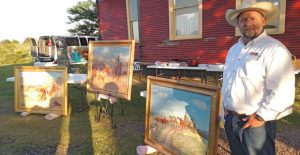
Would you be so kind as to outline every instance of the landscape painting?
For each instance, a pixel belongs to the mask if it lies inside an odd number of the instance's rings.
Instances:
[[[193,155],[195,154],[199,155],[214,154],[216,146],[218,122],[220,99],[220,89],[216,87],[209,87],[204,85],[182,82],[174,80],[154,77],[149,77],[147,84],[147,101],[146,116],[145,139],[146,143],[154,147],[161,152],[167,154]]]
[[[36,113],[49,114],[53,113],[54,114],[67,115],[67,71],[66,67],[48,67],[26,66],[19,66],[15,68],[15,112],[25,112]]]
[[[131,89],[133,70],[133,65],[135,44],[134,41],[130,41],[124,40],[126,41],[96,41],[90,42],[89,47],[89,55],[88,78],[87,89],[90,91],[104,94],[129,100],[131,99]]]

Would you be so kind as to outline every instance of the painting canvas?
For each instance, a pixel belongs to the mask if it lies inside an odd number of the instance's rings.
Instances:
[[[89,47],[89,55],[88,78],[87,89],[93,92],[100,93],[129,100],[131,99],[131,89],[133,69],[134,52],[135,46],[135,42],[130,40],[122,40],[120,41],[96,41],[90,42]]]
[[[19,66],[15,68],[14,72],[15,76],[15,112],[26,112],[35,113],[50,114],[50,113],[63,115],[67,115],[67,67],[52,67],[30,66]]]
[[[220,88],[211,86],[196,84],[198,83],[189,83],[181,81],[154,77],[148,77],[147,82],[147,96],[145,134],[145,142],[164,154],[197,155],[215,154],[218,133],[220,97]]]

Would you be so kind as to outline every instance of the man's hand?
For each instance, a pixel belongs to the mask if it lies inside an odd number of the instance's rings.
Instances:
[[[251,115],[246,118],[243,119],[243,121],[246,121],[245,126],[244,124],[243,129],[250,127],[259,127],[263,125],[264,125],[265,121],[261,121],[256,118],[256,113],[255,113]]]

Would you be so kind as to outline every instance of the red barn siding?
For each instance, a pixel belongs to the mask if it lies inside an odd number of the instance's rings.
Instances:
[[[98,13],[99,23],[99,29],[101,33],[101,36],[102,40],[127,40],[128,38],[127,16],[126,1],[127,0],[102,0],[104,1],[100,1],[98,6],[99,6],[98,10],[99,14]],[[136,44],[135,51],[135,58],[138,59],[139,57],[139,51],[138,44]]]
[[[126,1],[124,0],[105,0],[99,2],[99,16],[98,14],[99,20],[99,27],[101,34],[101,36],[103,40],[124,40],[128,39],[127,18],[126,5]]]
[[[164,61],[169,61],[173,59],[179,59],[183,60],[192,59],[199,57],[202,63],[209,63],[224,62],[227,51],[232,43],[233,39],[229,38],[224,35],[224,29],[219,29],[227,26],[227,29],[232,29],[225,21],[223,10],[227,9],[225,5],[216,0],[211,1],[203,3],[203,38],[199,39],[181,40],[173,41],[169,41],[169,22],[168,5],[168,1],[162,1],[158,0],[148,1],[145,0],[140,2],[141,30],[143,39],[141,43],[145,46],[143,49],[143,61],[149,62],[153,62],[157,60]]]
[[[203,27],[202,30],[203,34],[201,39],[180,40],[172,41],[169,40],[169,25],[168,0],[140,0],[140,24],[142,51],[142,62],[168,61],[175,59],[186,60],[198,57],[200,58],[201,63],[224,63],[228,49],[237,41],[239,37],[234,37],[235,29],[227,23],[224,16],[227,9],[231,8],[235,8],[235,0],[230,0],[223,2],[217,0],[203,1],[203,10],[202,15],[203,19],[202,23]],[[103,0],[100,4],[100,28],[104,39],[127,39],[126,3],[125,0]],[[300,0],[287,1],[285,34],[277,35],[271,35],[283,42],[293,54],[300,58],[300,45],[299,41],[300,33]],[[137,60],[140,52],[137,48],[135,57]],[[113,28],[106,25],[115,25]],[[111,12],[115,12],[112,16]]]

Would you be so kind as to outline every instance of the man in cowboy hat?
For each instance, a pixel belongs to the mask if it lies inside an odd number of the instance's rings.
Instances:
[[[226,13],[226,19],[229,24],[235,27],[238,27],[242,35],[236,44],[231,47],[226,58],[223,75],[222,99],[223,103],[225,124],[225,129],[232,155],[270,155],[275,154],[275,135],[276,127],[275,120],[279,119],[291,113],[295,94],[295,78],[291,62],[291,55],[287,48],[279,41],[267,35],[264,29],[265,25],[273,20],[278,14],[278,8],[271,2],[257,2],[254,0],[244,0],[239,9],[229,9]]]

